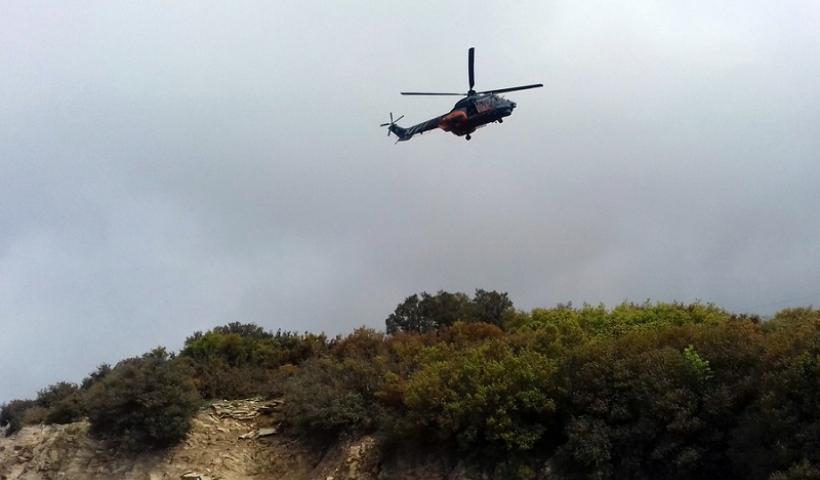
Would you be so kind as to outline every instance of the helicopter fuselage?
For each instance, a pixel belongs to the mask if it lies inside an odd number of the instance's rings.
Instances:
[[[511,115],[516,106],[516,103],[494,94],[480,94],[469,96],[457,102],[451,111],[440,118],[438,127],[445,132],[450,132],[458,136],[468,135],[480,127],[496,121],[501,122],[503,118]]]
[[[395,120],[391,111],[389,122],[379,125],[383,127],[388,127],[388,137],[392,133],[396,135],[399,141],[409,141],[414,135],[435,129],[440,129],[446,132],[450,132],[458,136],[463,136],[468,140],[476,129],[493,122],[502,122],[504,117],[511,115],[516,106],[515,102],[503,98],[497,94],[543,87],[540,83],[482,91],[474,91],[474,47],[469,47],[468,52],[468,71],[469,89],[467,93],[417,92],[401,92],[402,95],[431,96],[462,96],[466,97],[457,102],[449,113],[445,114],[406,128],[400,127],[397,123],[404,115]]]
[[[438,128],[458,136],[465,136],[469,140],[471,135],[476,129],[493,122],[502,122],[503,118],[511,115],[516,107],[516,103],[492,93],[470,94],[456,103],[450,112],[432,119],[407,128],[403,128],[392,122],[384,125],[389,126],[389,131],[393,133],[398,137],[398,141],[407,141],[417,134],[421,134],[427,131]]]

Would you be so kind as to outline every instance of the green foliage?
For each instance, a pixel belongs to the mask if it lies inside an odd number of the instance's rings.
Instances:
[[[708,361],[703,359],[691,344],[684,349],[683,355],[686,361],[697,379],[697,381],[703,383],[709,380],[712,376],[712,372]]]
[[[339,360],[328,358],[319,358],[307,362],[286,382],[284,392],[286,417],[295,430],[304,434],[320,436],[333,436],[343,431],[368,431],[374,429],[379,419],[380,408],[375,395],[383,384],[385,371],[382,363],[361,358],[346,358]]]
[[[452,325],[459,321],[466,322],[482,322],[502,326],[507,316],[514,313],[513,304],[509,299],[507,293],[477,289],[473,300],[463,293],[452,293],[440,291],[433,296],[425,292],[407,297],[386,320],[386,330],[388,334],[403,332],[426,333]]]
[[[749,479],[766,478],[771,471],[784,470],[804,459],[814,465],[820,464],[820,380],[820,331],[807,336],[794,337],[790,331],[781,330],[771,336],[771,367],[762,375],[758,399],[751,408],[746,411],[735,434],[731,454],[741,470]],[[805,345],[801,350],[784,347],[793,342]]]
[[[6,434],[9,435],[17,431],[23,426],[44,423],[70,423],[78,420],[84,415],[83,403],[80,390],[77,385],[66,382],[58,382],[40,391],[36,400],[14,400],[0,407],[0,427],[6,427]]]
[[[560,305],[553,309],[536,309],[528,314],[518,314],[513,327],[508,321],[508,326],[511,330],[510,340],[515,343],[528,345],[532,348],[555,359],[564,358],[566,353],[587,342],[591,334],[584,328],[583,319],[579,312],[568,306]]]
[[[805,459],[800,462],[796,463],[786,470],[776,472],[769,477],[770,480],[820,480],[820,469],[810,463]]]
[[[268,332],[253,324],[232,323],[189,337],[178,359],[161,350],[121,362],[113,369],[103,364],[78,386],[62,382],[42,390],[35,401],[16,400],[0,407],[0,423],[13,431],[28,423],[72,421],[87,411],[94,434],[137,448],[169,445],[183,436],[198,402],[197,390],[208,399],[284,394],[288,429],[311,439],[329,440],[344,432],[372,432],[398,447],[422,441],[467,461],[474,470],[496,478],[530,479],[543,469],[545,459],[566,478],[617,479],[684,479],[747,478],[753,480],[820,479],[820,310],[801,308],[783,310],[767,323],[752,315],[734,315],[708,303],[626,303],[613,307],[560,305],[517,312],[505,293],[477,290],[472,298],[462,293],[424,293],[406,298],[387,319],[387,334],[364,328],[330,340],[323,335]]]
[[[198,408],[200,400],[192,376],[192,370],[185,362],[171,356],[161,347],[141,356],[120,361],[113,370],[92,386],[87,392],[88,416],[91,423],[91,433],[135,450],[172,445],[184,437],[190,426],[191,418]]]
[[[278,368],[288,365],[296,365],[327,350],[327,339],[323,335],[301,334],[277,331],[274,335],[253,324],[243,324],[235,322],[204,333],[197,332],[186,340],[181,356],[190,359],[195,370],[195,380],[200,394],[205,398],[244,398],[256,395],[268,396],[281,392],[281,383],[284,376]]]
[[[111,365],[104,363],[99,365],[95,371],[90,373],[86,378],[84,378],[80,386],[81,391],[86,391],[92,387],[96,383],[100,381],[112,371]]]
[[[592,353],[591,357],[585,358],[576,375],[571,375],[573,390],[573,416],[567,427],[568,441],[561,451],[563,458],[592,478],[689,478],[700,454],[696,445],[686,441],[697,434],[704,422],[699,418],[700,402],[697,393],[687,387],[684,371],[688,365],[678,352],[667,348],[622,357],[618,352],[606,349]]]
[[[624,303],[614,308],[611,312],[605,328],[616,334],[623,334],[637,328],[662,328],[666,326],[678,326],[689,324],[715,325],[725,321],[730,317],[729,313],[711,304],[694,303],[687,305],[680,303],[657,303],[653,304],[648,301],[642,305],[638,305],[631,303]]]
[[[239,322],[233,322],[223,326],[217,326],[211,331],[216,334],[229,335],[236,335],[242,338],[256,340],[272,339],[274,335],[266,331],[261,327],[252,323],[246,324]]]
[[[508,297],[507,292],[487,291],[481,289],[477,289],[472,301],[473,321],[502,326],[505,320],[505,316],[513,311],[513,303]]]
[[[470,301],[468,296],[462,293],[452,293],[441,291],[434,295],[425,292],[407,297],[386,320],[387,333],[406,332],[423,333],[433,331],[439,328],[450,325],[460,320],[466,320],[470,315]]]
[[[591,478],[725,478],[733,476],[733,469],[726,455],[731,433],[736,427],[741,412],[750,404],[749,379],[754,377],[759,366],[759,327],[748,322],[734,323],[727,320],[724,324],[691,323],[675,326],[674,322],[664,322],[650,331],[642,328],[617,337],[603,335],[573,351],[563,370],[571,401],[568,406],[567,441],[558,451],[565,470]],[[737,335],[748,336],[748,341],[735,341]]]
[[[44,389],[39,392],[36,400],[39,407],[43,408],[45,412],[43,422],[51,424],[61,424],[70,423],[78,420],[84,415],[84,407],[80,389],[76,384],[65,382],[59,382]]]
[[[26,423],[25,418],[26,412],[37,405],[34,400],[26,400],[16,399],[0,405],[0,427],[4,428],[7,436],[19,431]]]
[[[556,365],[541,354],[527,350],[517,352],[501,341],[489,341],[481,345],[457,351],[443,359],[430,363],[413,375],[408,382],[405,395],[408,417],[414,424],[423,427],[425,434],[434,434],[443,441],[455,440],[464,451],[473,451],[479,449],[500,454],[532,449],[548,432],[553,425],[556,408],[554,378]]]
[[[86,404],[85,392],[94,384],[104,377],[111,369],[107,364],[103,364],[94,372],[84,379],[80,387],[72,383],[66,382],[59,382],[41,390],[35,400],[14,400],[0,407],[0,427],[6,427],[6,434],[9,435],[17,431],[23,426],[43,423],[50,424],[64,424],[80,420],[86,413]]]

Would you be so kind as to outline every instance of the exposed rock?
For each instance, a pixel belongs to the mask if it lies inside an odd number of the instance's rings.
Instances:
[[[261,428],[257,430],[256,435],[258,437],[264,437],[274,435],[278,432],[277,428],[273,427],[270,427],[266,428]]]
[[[274,417],[281,403],[252,399],[246,400],[216,402],[204,409],[192,419],[192,427],[184,441],[171,449],[135,455],[113,449],[87,436],[88,422],[83,422],[67,425],[41,426],[29,426],[8,438],[0,438],[0,480],[98,479],[149,480],[168,480],[179,479],[222,480],[268,478],[304,478],[286,476],[288,471],[307,472],[318,459],[311,451],[298,446],[285,448],[278,442],[243,442],[238,439],[242,434],[250,431],[255,439],[262,433],[270,440],[277,429],[270,424],[278,422]]]
[[[225,400],[213,403],[210,407],[219,418],[230,418],[238,420],[252,420],[261,415],[270,415],[278,411],[283,402],[278,400],[270,401],[264,401],[260,399],[248,399],[250,400],[230,401]]]
[[[87,422],[49,426],[28,426],[10,437],[0,439],[0,480],[268,480],[477,480],[483,477],[472,475],[465,466],[434,451],[424,454],[405,454],[387,461],[382,456],[377,439],[371,436],[342,439],[326,451],[319,451],[279,431],[281,401],[246,400],[217,402],[201,410],[192,420],[191,429],[183,442],[170,449],[136,454],[121,452],[89,437]],[[553,479],[550,466],[546,466],[539,479]]]
[[[180,478],[182,479],[193,480],[211,480],[211,478],[203,474],[194,472],[191,472],[183,474]]]
[[[261,437],[265,437],[277,434],[279,430],[275,427],[267,427],[263,428],[256,429],[241,435],[237,438],[244,440],[256,439]]]

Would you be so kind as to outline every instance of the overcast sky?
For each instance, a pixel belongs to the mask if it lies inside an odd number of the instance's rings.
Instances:
[[[406,296],[418,291],[500,289],[524,309],[567,301],[616,304],[624,300],[709,301],[735,311],[768,313],[789,305],[820,304],[820,3],[813,1],[608,1],[454,2],[156,1],[42,2],[23,0],[0,2],[0,401],[27,396],[58,380],[78,381],[97,365],[135,355],[161,344],[177,350],[189,333],[233,321],[254,322],[265,327],[342,333],[362,324],[382,329],[385,316]],[[466,50],[475,45],[477,90],[543,82],[546,88],[507,94],[519,107],[506,121],[475,132],[471,142],[437,130],[396,146],[379,126],[393,110],[406,127],[450,110],[455,97],[401,97],[399,90],[467,90]]]

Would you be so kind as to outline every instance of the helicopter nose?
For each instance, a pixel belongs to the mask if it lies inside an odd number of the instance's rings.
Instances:
[[[512,112],[516,107],[517,106],[515,102],[510,101],[507,106],[506,110],[507,114],[508,115],[512,114]]]

